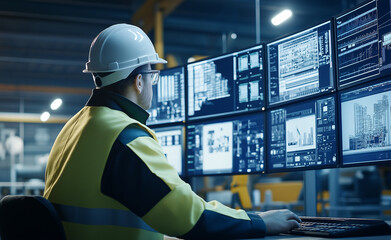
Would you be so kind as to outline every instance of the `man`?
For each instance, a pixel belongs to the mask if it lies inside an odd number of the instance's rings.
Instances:
[[[277,234],[298,226],[300,219],[289,210],[273,211],[256,214],[251,214],[244,211],[231,209],[215,201],[208,203],[194,193],[188,185],[180,179],[175,169],[169,165],[153,131],[144,125],[149,115],[146,111],[151,106],[152,94],[152,86],[158,82],[158,71],[151,69],[151,64],[166,63],[163,59],[159,58],[151,42],[145,33],[137,27],[125,24],[116,24],[102,31],[92,42],[85,71],[92,73],[96,86],[86,106],[65,125],[57,138],[51,151],[46,171],[46,183],[44,196],[52,202],[60,214],[68,239],[117,239],[163,239],[163,234],[189,239],[262,237],[266,234]]]

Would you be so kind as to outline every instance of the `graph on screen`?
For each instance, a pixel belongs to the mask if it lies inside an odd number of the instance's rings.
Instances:
[[[273,172],[284,171],[291,169],[299,169],[304,170],[306,169],[331,167],[337,165],[337,145],[336,122],[336,116],[335,97],[325,97],[327,98],[316,99],[289,105],[268,111],[268,149],[269,147],[267,167],[269,171]]]
[[[175,68],[160,71],[160,78],[158,84],[155,86],[153,86],[153,97],[151,107],[148,111],[150,114],[147,124],[153,125],[154,124],[158,124],[174,122],[183,122],[185,119],[185,78],[184,67],[179,67]]]
[[[277,104],[297,99],[332,90],[334,87],[334,79],[333,58],[331,30],[331,21],[326,22],[306,30],[267,44],[268,67],[269,105]]]
[[[338,63],[338,81],[339,87],[344,87],[357,84],[391,74],[391,28],[390,1],[385,1],[373,0],[362,5],[336,18]]]

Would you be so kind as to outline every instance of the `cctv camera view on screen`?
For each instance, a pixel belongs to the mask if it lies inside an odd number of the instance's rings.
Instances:
[[[199,175],[218,174],[246,173],[261,172],[264,170],[264,114],[258,114],[256,115],[243,116],[225,120],[193,124],[187,126],[187,170],[189,176]]]
[[[350,91],[341,93],[341,122],[343,157],[343,165],[354,164],[379,162],[391,159],[391,107],[390,103],[391,99],[391,81],[388,81]]]
[[[268,135],[268,145],[269,149],[267,167],[271,172],[284,171],[291,169],[319,168],[330,167],[337,164],[336,131],[336,118],[335,97],[325,98],[298,103],[270,111],[268,114],[268,129],[270,132]]]

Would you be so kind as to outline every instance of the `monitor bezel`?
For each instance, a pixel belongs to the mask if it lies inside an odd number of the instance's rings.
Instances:
[[[333,17],[326,20],[318,22],[318,23],[309,27],[304,28],[300,30],[283,36],[275,39],[266,43],[265,44],[265,59],[267,60],[265,70],[266,78],[265,82],[266,84],[265,89],[266,93],[265,97],[266,105],[266,109],[268,109],[292,103],[299,102],[309,99],[328,94],[337,91],[336,82],[336,67],[335,34],[335,28],[334,24]],[[269,69],[269,46],[290,37],[294,36],[311,29],[315,28],[328,23],[330,24],[330,48],[331,46],[330,53],[332,54],[331,58],[331,66],[333,67],[332,74],[333,79],[332,83],[333,85],[326,91],[321,91],[317,93],[284,101],[273,103],[270,102],[269,86],[270,82]]]
[[[266,139],[267,137],[265,131],[266,124],[265,119],[266,115],[265,112],[257,111],[259,112],[254,112],[248,113],[248,112],[237,115],[232,116],[226,116],[218,118],[204,119],[192,122],[186,124],[186,130],[185,128],[186,136],[186,140],[188,140],[188,132],[187,128],[192,125],[206,124],[210,124],[235,120],[239,118],[250,117],[254,117],[259,116],[264,125],[263,130],[264,130],[263,134],[264,134],[263,142],[264,152],[264,166],[262,171],[244,172],[240,172],[236,173],[232,172],[228,173],[209,173],[193,174],[189,174],[188,161],[188,142],[186,142],[185,150],[186,156],[186,176],[190,178],[192,177],[215,176],[221,176],[244,175],[249,175],[266,174]]]
[[[184,89],[183,93],[184,101],[184,106],[185,112],[183,118],[183,120],[177,120],[173,121],[167,120],[161,120],[153,122],[147,122],[146,124],[151,127],[157,127],[170,125],[183,124],[187,121],[187,64],[183,65],[181,65],[173,67],[160,70],[160,72],[169,71],[182,68],[183,69],[184,81]],[[153,98],[154,98],[158,97],[154,95]],[[154,86],[152,87],[158,87],[156,86],[158,85]]]
[[[232,116],[249,113],[261,111],[265,111],[267,105],[266,100],[267,96],[266,95],[266,69],[265,46],[264,42],[259,44],[256,44],[249,47],[244,48],[219,55],[205,58],[189,63],[185,64],[186,77],[185,81],[186,91],[186,122],[193,122],[201,120],[219,117]],[[238,53],[244,52],[258,48],[262,49],[261,55],[263,67],[262,76],[263,81],[259,84],[262,86],[264,99],[261,106],[256,108],[244,110],[236,111],[235,110],[227,112],[218,113],[212,114],[208,114],[194,117],[189,115],[189,97],[190,95],[188,85],[189,85],[188,70],[189,65],[199,64],[202,62],[211,61],[222,58],[231,57]]]
[[[270,121],[270,115],[271,111],[279,109],[293,106],[297,104],[297,102],[291,102],[287,104],[281,105],[271,108],[266,111],[265,117],[266,121],[265,126],[266,135],[265,148],[266,152],[265,157],[265,167],[266,173],[279,173],[292,172],[314,170],[329,169],[338,168],[340,165],[340,160],[338,148],[339,146],[339,135],[338,137],[339,129],[338,114],[337,97],[336,93],[333,92],[322,96],[318,96],[308,99],[299,102],[304,104],[312,101],[315,102],[315,101],[332,97],[334,98],[335,110],[335,124],[336,146],[335,144],[336,150],[336,162],[332,164],[328,165],[312,166],[308,167],[288,168],[275,168],[277,169],[270,168],[271,160],[269,155],[270,147],[271,128]]]
[[[186,125],[182,124],[178,125],[179,124],[175,125],[172,125],[156,127],[151,127],[155,134],[160,131],[167,131],[176,130],[180,130],[182,134],[181,138],[182,142],[181,150],[182,156],[182,171],[180,175],[178,172],[179,177],[183,178],[182,179],[186,177],[187,169],[187,156],[185,155],[186,151],[185,152],[187,143],[186,140],[187,140],[186,133]],[[159,146],[161,146],[163,148],[160,143],[159,141]]]
[[[343,148],[342,144],[343,140],[342,133],[342,106],[341,95],[345,93],[355,91],[359,89],[368,87],[386,82],[391,82],[391,78],[389,75],[388,77],[384,77],[373,81],[371,82],[366,82],[360,85],[346,89],[343,90],[338,92],[338,99],[337,97],[339,113],[338,119],[339,123],[338,124],[340,127],[338,133],[338,147],[339,151],[340,166],[341,168],[345,168],[363,166],[370,166],[377,165],[381,166],[384,165],[391,165],[391,158],[386,160],[378,161],[355,162],[356,163],[344,163],[343,156]],[[391,100],[390,98],[390,102],[391,104]]]

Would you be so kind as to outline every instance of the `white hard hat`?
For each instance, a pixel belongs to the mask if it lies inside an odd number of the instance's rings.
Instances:
[[[142,65],[149,64],[167,63],[166,60],[159,58],[150,39],[148,37],[139,27],[127,24],[116,24],[102,31],[92,42],[89,53],[89,60],[86,64],[86,68],[82,72],[89,72],[93,73],[95,84],[98,88],[106,86],[127,78],[133,70]]]

